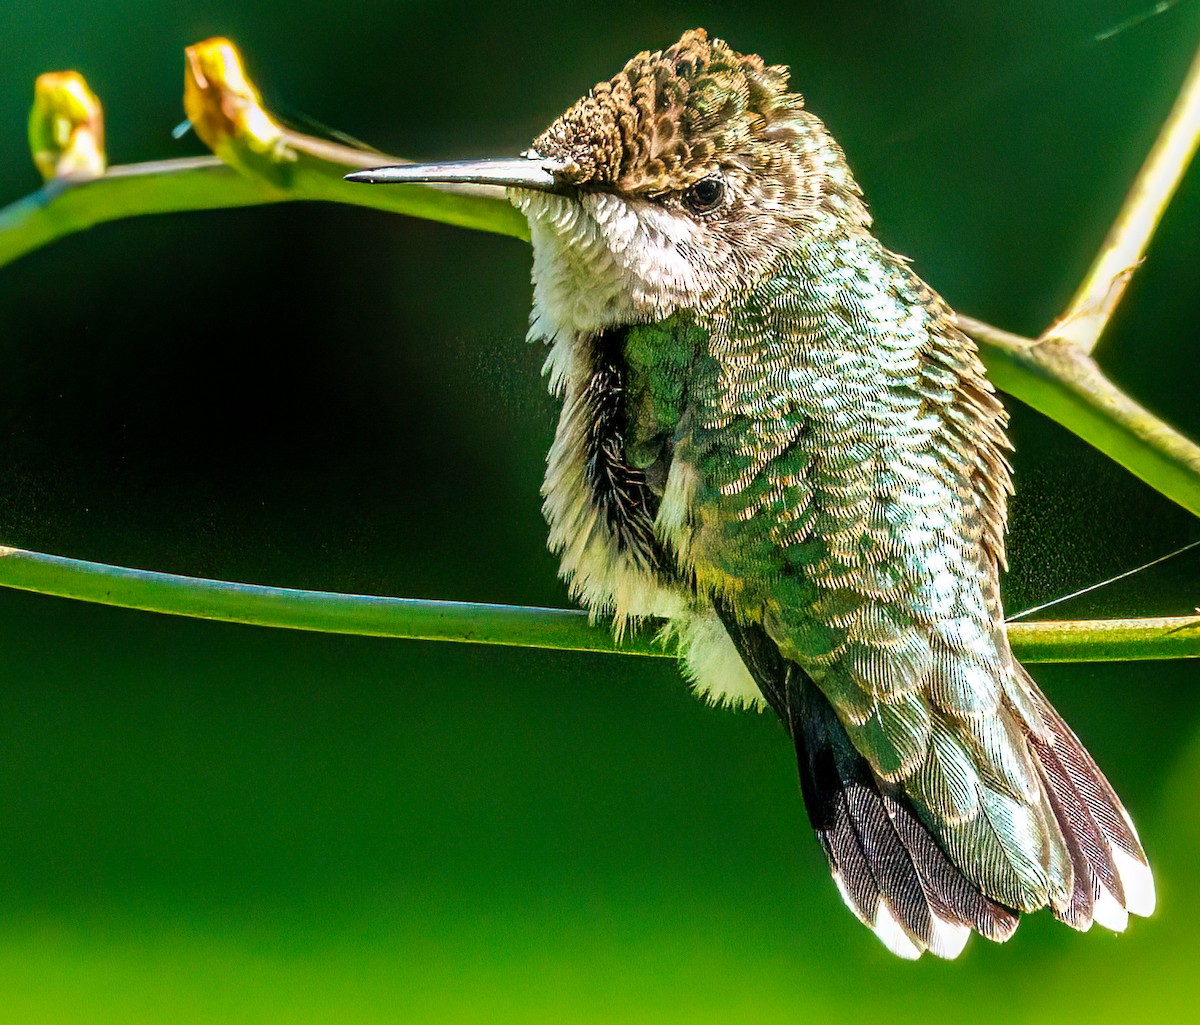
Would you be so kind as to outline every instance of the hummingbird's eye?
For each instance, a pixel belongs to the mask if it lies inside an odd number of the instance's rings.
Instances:
[[[710,176],[695,183],[684,193],[684,200],[687,206],[694,212],[701,213],[712,211],[721,203],[725,195],[725,185],[723,180],[716,176]]]

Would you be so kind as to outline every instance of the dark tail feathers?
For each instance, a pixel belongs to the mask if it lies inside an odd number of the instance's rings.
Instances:
[[[1116,794],[1085,748],[1021,667],[1019,671],[1046,726],[1048,738],[1027,737],[1040,769],[1047,796],[1070,852],[1075,876],[1070,904],[1053,910],[1057,918],[1079,930],[1087,930],[1094,921],[1117,932],[1125,930],[1129,913],[1144,916],[1153,912],[1156,898],[1151,870],[1132,823]]]
[[[1018,924],[1018,914],[983,895],[946,856],[926,825],[918,818],[900,789],[877,779],[866,760],[854,749],[827,699],[809,679],[789,684],[792,700],[785,720],[796,744],[802,792],[813,827],[828,858],[836,882],[848,906],[897,955],[916,959],[925,949],[940,957],[956,958],[973,930],[997,942],[1010,938]]]
[[[853,746],[827,699],[799,666],[783,658],[760,627],[737,622],[732,613],[721,616],[753,676],[793,739],[797,753],[801,788],[812,825],[829,860],[833,876],[847,905],[896,955],[917,959],[925,949],[940,957],[955,958],[973,931],[1000,942],[1008,939],[1017,928],[1018,914],[988,898],[949,860],[926,825],[917,816],[901,790],[876,778],[868,762]]]
[[[1006,941],[1017,928],[1019,913],[987,897],[950,860],[899,786],[880,780],[851,742],[827,698],[800,667],[784,658],[759,626],[741,623],[724,610],[720,615],[753,677],[790,734],[796,747],[801,787],[810,818],[847,906],[897,955],[914,959],[926,950],[943,958],[957,957],[973,930],[994,941]],[[1069,904],[1052,909],[1059,919],[1079,929],[1088,929],[1094,921],[1118,932],[1125,928],[1129,914],[1148,915],[1155,904],[1153,878],[1132,824],[1115,793],[1086,750],[1021,667],[1017,669],[1046,728],[1043,736],[1026,735],[1039,768],[1047,798],[1071,856],[1074,883]]]

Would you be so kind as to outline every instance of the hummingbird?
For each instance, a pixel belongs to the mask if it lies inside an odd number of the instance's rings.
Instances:
[[[842,149],[789,83],[789,70],[736,51],[698,28],[664,50],[640,53],[561,115],[518,157],[390,166],[350,174],[349,180],[376,183],[466,183],[500,186],[528,220],[533,248],[531,338],[546,345],[545,375],[562,406],[542,488],[550,543],[573,596],[620,634],[651,616],[665,620],[695,693],[717,705],[773,709],[795,747],[802,798],[841,895],[852,912],[897,956],[956,958],[972,933],[1004,942],[1022,914],[1044,908],[1079,931],[1096,923],[1118,932],[1156,905],[1152,874],[1131,818],[1092,758],[1010,650],[1000,590],[1011,479],[1006,413],[948,303],[873,235],[871,217]]]

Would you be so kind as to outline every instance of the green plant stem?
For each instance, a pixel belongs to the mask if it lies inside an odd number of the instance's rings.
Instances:
[[[1200,53],[1198,49],[1180,92],[1097,255],[1066,310],[1042,337],[1071,344],[1087,354],[1094,350],[1121,299],[1133,273],[1142,260],[1153,235],[1200,144]]]
[[[1071,344],[1054,338],[1036,342],[966,317],[959,317],[960,326],[982,344],[981,354],[994,384],[1070,430],[1179,505],[1200,517],[1200,447],[1135,402],[1108,379],[1088,353]]]
[[[664,654],[647,643],[639,650],[636,640],[618,649],[610,630],[590,624],[586,615],[580,611],[385,597],[302,590],[214,580],[113,566],[0,546],[0,586],[117,607],[233,623],[329,633],[571,650],[611,651],[622,650],[644,654]]]
[[[341,181],[345,171],[396,160],[387,156],[323,144],[317,153],[307,152],[290,168],[284,187],[244,175],[215,157],[186,158],[113,167],[97,178],[55,179],[36,192],[0,210],[0,267],[68,235],[111,221],[149,214],[242,207],[297,200],[332,201],[409,215],[527,240],[528,222],[505,199],[501,191],[455,187],[414,186],[401,189],[366,188]]]
[[[1147,660],[1200,657],[1200,615],[1187,617],[1082,621],[1047,621],[1009,624],[1007,630],[1014,651],[1021,660],[1028,663],[1095,662]]]
[[[9,548],[0,548],[0,586],[131,609],[243,624],[332,633],[567,650],[660,656],[673,654],[655,641],[655,629],[644,630],[618,644],[607,626],[590,623],[585,612],[566,610],[356,595],[227,582],[118,567]],[[1069,662],[1200,657],[1200,617],[1166,619],[1016,623],[1009,625],[1009,635],[1017,655],[1028,662]]]

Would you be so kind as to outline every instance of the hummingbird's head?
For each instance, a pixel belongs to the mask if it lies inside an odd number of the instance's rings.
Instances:
[[[730,301],[761,278],[786,250],[810,234],[870,223],[842,152],[819,119],[804,109],[802,96],[788,90],[788,70],[736,52],[698,28],[665,50],[637,54],[615,77],[596,86],[549,126],[520,158],[384,168],[350,177],[370,181],[465,182],[508,186],[510,200],[529,218],[534,248],[536,298],[546,335],[562,327],[592,332],[619,324],[660,319],[679,309],[711,309]]]

